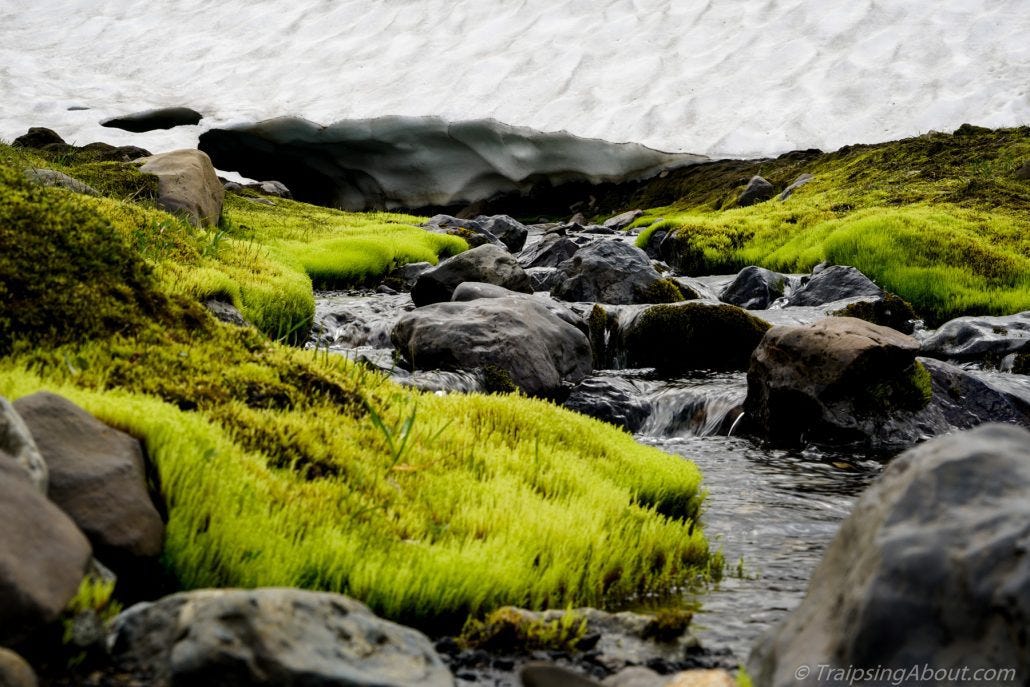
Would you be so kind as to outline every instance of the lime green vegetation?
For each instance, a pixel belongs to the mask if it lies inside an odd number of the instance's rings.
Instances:
[[[90,572],[82,581],[76,594],[67,604],[62,614],[62,623],[64,627],[63,639],[65,644],[73,642],[75,634],[75,620],[84,614],[93,614],[100,622],[105,623],[114,619],[122,611],[122,606],[114,597],[115,581],[102,579]]]
[[[491,612],[483,619],[469,618],[458,640],[461,647],[506,652],[518,651],[527,653],[538,650],[574,652],[588,632],[588,622],[586,617],[575,611],[568,611],[551,620],[546,620],[516,608],[504,607]]]
[[[650,210],[635,225],[648,226],[637,242],[643,247],[656,230],[670,231],[672,235],[662,246],[668,260],[690,274],[732,272],[752,263],[779,271],[807,271],[821,261],[855,266],[884,288],[910,302],[921,315],[935,321],[972,313],[1008,314],[1030,308],[1030,182],[1016,178],[1014,173],[1030,156],[1030,127],[993,131],[966,126],[952,135],[935,133],[892,143],[849,147],[830,154],[795,154],[755,163],[715,163],[706,178],[704,169],[676,173],[642,191],[634,201],[661,199],[672,204]],[[813,181],[797,189],[787,201],[774,200],[745,208],[733,208],[733,203],[751,174],[760,174],[782,189],[803,171],[816,175]]]
[[[44,389],[66,396],[103,420],[140,438],[155,466],[170,515],[163,562],[184,587],[292,585],[347,592],[394,619],[458,626],[469,616],[510,604],[534,608],[614,604],[699,583],[721,572],[722,558],[710,552],[698,522],[703,495],[696,465],[635,443],[629,435],[594,420],[521,396],[436,395],[413,392],[344,359],[275,342],[311,315],[312,283],[339,285],[363,281],[406,260],[432,260],[465,247],[461,239],[424,233],[405,216],[348,214],[280,200],[272,206],[229,195],[220,228],[209,231],[192,228],[135,195],[93,198],[30,183],[21,172],[27,153],[0,146],[0,237],[6,249],[0,255],[0,393],[11,400]],[[215,321],[197,300],[214,296],[230,299],[263,329],[230,327]]]

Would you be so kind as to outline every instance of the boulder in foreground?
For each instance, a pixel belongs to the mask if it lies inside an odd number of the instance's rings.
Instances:
[[[527,394],[535,396],[554,396],[565,382],[578,382],[591,372],[591,348],[586,335],[568,319],[564,319],[545,304],[530,297],[516,295],[497,298],[485,298],[464,302],[438,303],[417,309],[402,317],[391,332],[391,340],[402,356],[415,369],[470,370],[480,368],[502,372],[510,378],[510,382]]]
[[[849,684],[847,677],[832,677],[829,668],[908,670],[928,666],[937,671],[1014,669],[1014,676],[996,675],[997,684],[1025,684],[1030,675],[1030,653],[1026,632],[1030,622],[1030,431],[1006,425],[986,425],[974,430],[935,439],[899,455],[859,500],[833,540],[813,576],[802,604],[778,627],[766,634],[753,649],[748,666],[755,685],[782,687]],[[962,679],[936,676],[905,680],[905,684],[961,684]],[[799,677],[798,666],[809,666],[810,672]]]
[[[851,317],[830,317],[805,326],[777,326],[769,330],[754,352],[748,373],[748,393],[744,406],[751,426],[761,434],[774,440],[790,443],[806,440],[828,444],[875,443],[881,435],[881,426],[897,411],[918,411],[929,403],[932,393],[930,374],[915,359],[920,346],[914,339],[897,331]]]
[[[117,617],[110,642],[114,662],[122,669],[148,676],[151,684],[169,687],[221,687],[227,685],[265,685],[277,687],[351,687],[358,685],[385,687],[453,687],[453,679],[427,638],[418,631],[378,618],[363,604],[343,595],[282,588],[266,588],[250,590],[202,590],[175,594],[155,602],[135,605]]]

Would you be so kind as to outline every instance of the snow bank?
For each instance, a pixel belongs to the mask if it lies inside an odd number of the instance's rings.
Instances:
[[[390,115],[434,115],[453,120],[492,118],[515,125],[619,141],[631,140],[664,150],[747,156],[894,138],[933,129],[950,130],[964,122],[993,126],[1030,123],[1030,15],[1026,0],[707,0],[295,0],[0,0],[0,137],[13,138],[31,125],[49,126],[75,142],[135,143],[156,150],[194,144],[201,130],[291,114],[322,122]],[[209,114],[199,127],[132,135],[98,127],[100,120],[149,108],[186,105]]]

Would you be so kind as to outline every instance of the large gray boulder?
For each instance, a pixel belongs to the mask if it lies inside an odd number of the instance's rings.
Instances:
[[[753,649],[747,666],[755,685],[778,687],[854,684],[840,671],[836,676],[821,667],[910,671],[928,666],[935,671],[1013,670],[1015,674],[982,679],[984,683],[1026,684],[1030,677],[1030,647],[1026,636],[1030,616],[1030,431],[1006,425],[987,425],[974,430],[932,440],[900,455],[859,499],[813,575],[803,602],[781,625],[768,632]],[[932,677],[919,680],[931,684],[958,684],[963,680]]]
[[[41,494],[46,494],[48,489],[48,468],[29,429],[12,404],[0,396],[0,460],[10,461],[22,468]]]
[[[199,150],[185,149],[154,155],[144,159],[140,171],[158,176],[158,204],[170,213],[184,215],[195,227],[215,227],[220,219],[224,195],[224,189],[207,155]]]
[[[14,406],[32,433],[49,469],[49,496],[78,526],[89,538],[99,558],[119,574],[144,559],[159,557],[163,546],[164,524],[149,495],[142,449],[137,439],[102,423],[67,399],[47,392],[40,392],[17,400]]]
[[[876,284],[854,267],[834,265],[815,273],[808,282],[789,297],[788,306],[812,306],[825,304],[845,299],[865,296],[876,298],[883,297],[883,291]]]
[[[220,687],[228,685],[265,685],[277,687],[411,687],[453,687],[453,679],[427,638],[418,631],[379,618],[361,603],[343,595],[282,588],[266,588],[250,590],[202,590],[175,594],[155,602],[135,605],[117,617],[109,642],[114,663],[123,670],[146,676],[149,683],[161,687]]]
[[[1009,316],[993,317],[960,317],[947,322],[922,343],[923,354],[933,357],[947,359],[966,360],[990,357],[999,358],[1012,353],[1030,352],[1030,310]]]
[[[616,304],[651,303],[665,303],[683,300],[682,294],[675,283],[662,277],[654,268],[645,252],[636,247],[616,240],[599,240],[581,248],[569,259],[558,266],[557,284],[551,291],[553,296],[565,301]]]
[[[88,541],[72,520],[42,494],[21,465],[0,455],[0,644],[16,641],[36,629],[55,620],[77,591],[91,559],[91,549]]]
[[[502,248],[489,244],[485,244],[454,256],[443,261],[435,268],[419,275],[411,292],[412,301],[419,307],[435,303],[449,301],[458,285],[464,282],[480,282],[500,286],[513,291],[532,294],[532,285],[528,276],[512,255]]]
[[[928,404],[932,394],[930,375],[915,359],[919,346],[914,339],[891,329],[850,317],[831,317],[804,326],[775,326],[767,332],[753,354],[748,374],[748,393],[744,408],[751,426],[761,434],[774,440],[792,443],[802,439],[831,444],[876,442],[884,424],[898,411],[917,412]]]
[[[491,368],[505,372],[513,384],[529,395],[553,397],[565,381],[578,382],[591,372],[591,348],[586,335],[572,323],[574,316],[562,317],[540,301],[523,295],[430,305],[406,314],[398,321],[391,334],[391,340],[402,356],[415,369],[470,370],[478,368]]]

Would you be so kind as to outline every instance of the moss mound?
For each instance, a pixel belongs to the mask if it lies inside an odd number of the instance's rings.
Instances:
[[[64,395],[112,425],[141,438],[156,469],[169,516],[164,563],[184,587],[285,585],[347,592],[395,620],[460,626],[469,614],[512,604],[530,607],[607,604],[646,594],[660,595],[705,578],[719,567],[697,523],[702,499],[699,471],[692,463],[637,444],[628,435],[588,418],[519,396],[438,396],[413,392],[338,356],[281,345],[311,316],[313,283],[358,284],[409,260],[435,260],[466,245],[458,238],[425,233],[406,215],[340,213],[280,199],[272,206],[230,196],[222,228],[196,230],[139,198],[89,197],[30,184],[21,173],[28,154],[0,147],[0,238],[15,249],[0,254],[0,394],[12,399],[44,389]],[[258,328],[236,328],[216,322],[196,300],[218,293],[235,302]]]
[[[166,300],[156,289],[151,270],[108,221],[68,191],[44,188],[30,182],[17,169],[0,166],[0,244],[5,246],[0,258],[0,354],[8,353],[18,341],[34,346],[52,345],[74,340],[130,332],[143,317],[156,317],[167,305]]]
[[[637,240],[644,247],[657,231],[669,232],[662,245],[663,258],[690,274],[734,272],[751,263],[780,272],[806,271],[822,261],[853,266],[911,304],[921,316],[935,322],[966,314],[1008,314],[1030,308],[1030,182],[1015,173],[1030,155],[1030,126],[995,131],[966,126],[953,134],[934,133],[906,140],[870,146],[851,146],[829,154],[809,150],[762,161],[724,161],[678,171],[644,185],[624,201],[626,207],[652,206],[635,225],[648,227]],[[784,202],[776,199],[745,208],[728,209],[752,174],[761,174],[781,190],[803,171],[816,176]]]

